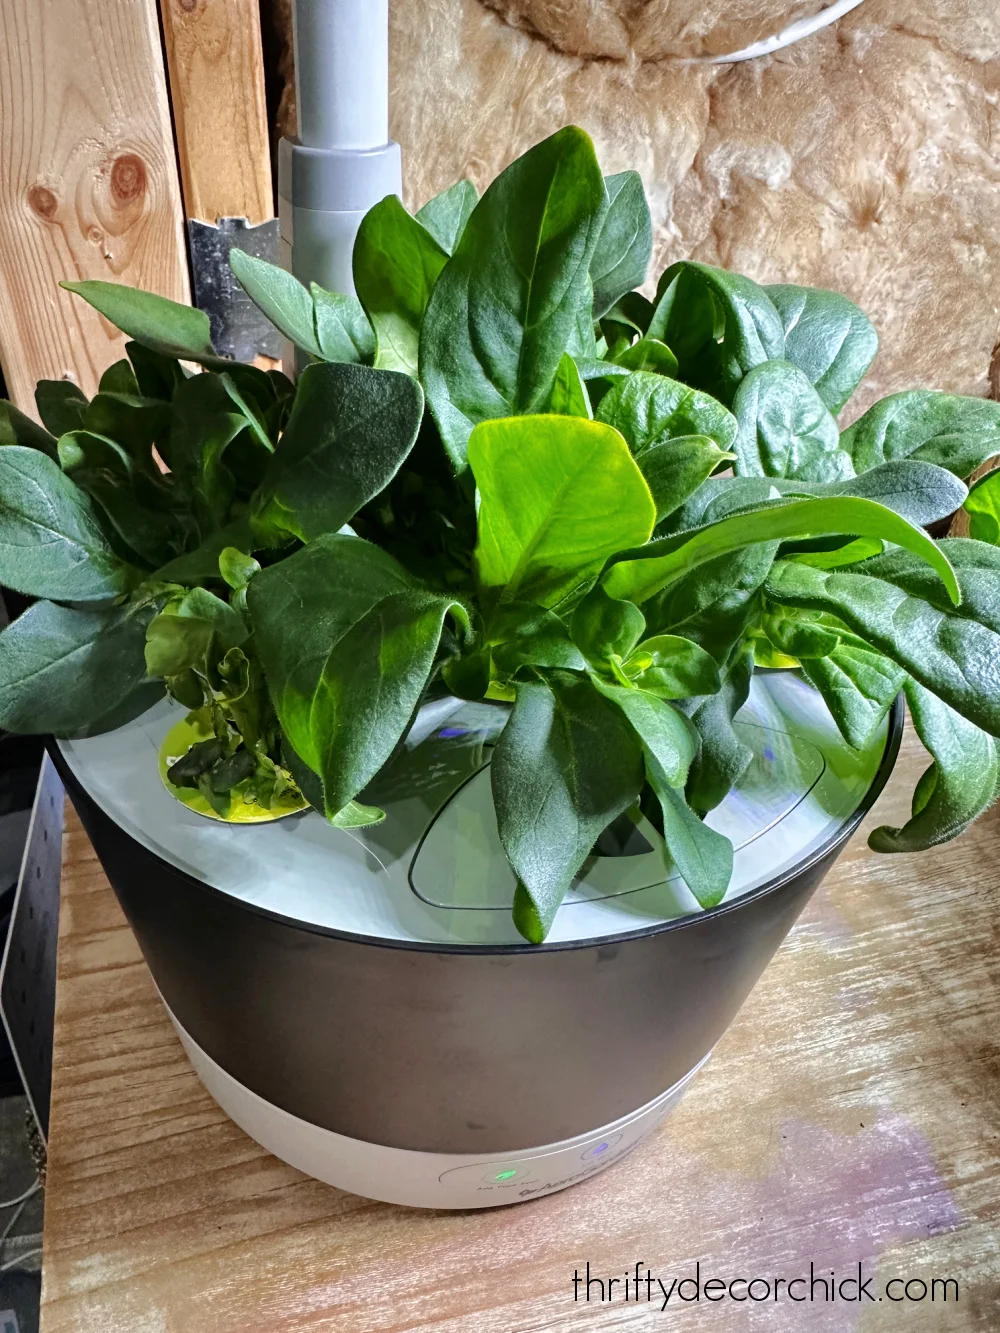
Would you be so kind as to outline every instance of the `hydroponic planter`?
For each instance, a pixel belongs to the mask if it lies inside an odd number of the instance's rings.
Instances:
[[[324,1181],[379,1200],[442,1208],[486,1207],[536,1197],[584,1179],[622,1157],[659,1122],[709,1053],[882,787],[895,760],[902,723],[898,703],[864,754],[846,747],[819,696],[794,673],[758,673],[737,725],[756,753],[751,769],[709,821],[730,834],[737,849],[733,882],[723,905],[704,913],[665,863],[659,834],[647,823],[617,825],[572,889],[544,946],[524,945],[510,921],[514,882],[497,837],[489,789],[488,749],[504,718],[500,707],[444,699],[422,709],[403,749],[366,797],[388,809],[385,824],[356,832],[335,831],[315,811],[267,825],[231,827],[203,818],[174,802],[160,783],[156,761],[158,742],[181,711],[165,702],[118,731],[56,747],[62,775],[130,922],[184,1045],[206,1087],[234,1120],[274,1153]]]

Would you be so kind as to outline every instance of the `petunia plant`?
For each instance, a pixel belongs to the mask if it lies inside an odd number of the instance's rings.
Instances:
[[[568,888],[609,823],[640,807],[657,818],[670,856],[703,908],[720,903],[732,875],[733,847],[703,821],[744,773],[752,756],[733,725],[757,666],[801,671],[822,695],[849,746],[868,746],[900,690],[933,763],[919,782],[907,824],[872,833],[878,851],[918,850],[953,837],[993,801],[1000,781],[1000,492],[989,477],[969,492],[964,481],[1000,450],[1000,404],[920,389],[883,399],[841,431],[837,421],[878,350],[873,325],[846,297],[808,287],[770,286],[695,262],[673,263],[645,295],[653,228],[638,174],[603,177],[587,135],[567,127],[513,162],[481,197],[463,180],[412,216],[391,196],[364,217],[354,251],[355,297],[328,292],[236,251],[231,263],[246,291],[306,361],[297,380],[216,357],[201,313],[111,283],[67,283],[128,335],[127,358],[108,371],[90,402],[70,383],[41,382],[36,399],[42,426],[5,404],[0,431],[0,582],[36,600],[0,637],[0,726],[60,734],[120,724],[165,690],[200,721],[206,733],[169,771],[174,784],[197,787],[222,816],[235,793],[264,807],[293,789],[339,826],[378,821],[365,789],[392,758],[422,703],[437,694],[496,701],[510,710],[490,763],[499,836],[518,879],[513,918],[528,941],[542,941]],[[925,529],[967,506],[973,536],[934,541]]]

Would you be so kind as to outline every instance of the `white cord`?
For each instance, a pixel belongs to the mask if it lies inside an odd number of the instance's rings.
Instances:
[[[41,1247],[37,1247],[16,1256],[12,1259],[0,1264],[0,1273],[6,1272],[16,1267],[22,1266],[26,1260],[41,1256],[42,1252]]]
[[[861,4],[863,0],[835,0],[832,4],[815,15],[800,19],[781,31],[736,52],[722,55],[683,58],[677,63],[694,64],[720,64],[741,62],[755,59],[796,43],[828,26]]]
[[[37,1176],[32,1185],[21,1194],[7,1201],[0,1202],[0,1211],[4,1211],[8,1208],[13,1207],[30,1199],[41,1187],[40,1179]]]

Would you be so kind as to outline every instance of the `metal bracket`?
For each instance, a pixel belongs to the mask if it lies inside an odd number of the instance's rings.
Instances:
[[[279,360],[283,353],[283,337],[250,300],[236,280],[228,261],[229,250],[235,247],[255,257],[277,264],[279,256],[279,224],[277,218],[252,226],[246,218],[218,218],[216,225],[192,219],[188,223],[195,305],[209,315],[213,343],[219,354],[250,362],[259,353]]]

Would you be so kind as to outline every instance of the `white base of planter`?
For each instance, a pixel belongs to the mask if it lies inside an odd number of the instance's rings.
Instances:
[[[517,1153],[498,1153],[495,1157],[402,1150],[349,1138],[300,1119],[266,1101],[231,1076],[198,1046],[170,1013],[171,1020],[202,1083],[228,1116],[258,1143],[289,1164],[326,1183],[361,1196],[395,1204],[438,1209],[478,1209],[515,1203],[557,1191],[585,1179],[618,1161],[651,1132],[674,1106],[704,1059],[682,1079],[647,1105],[589,1134]]]

